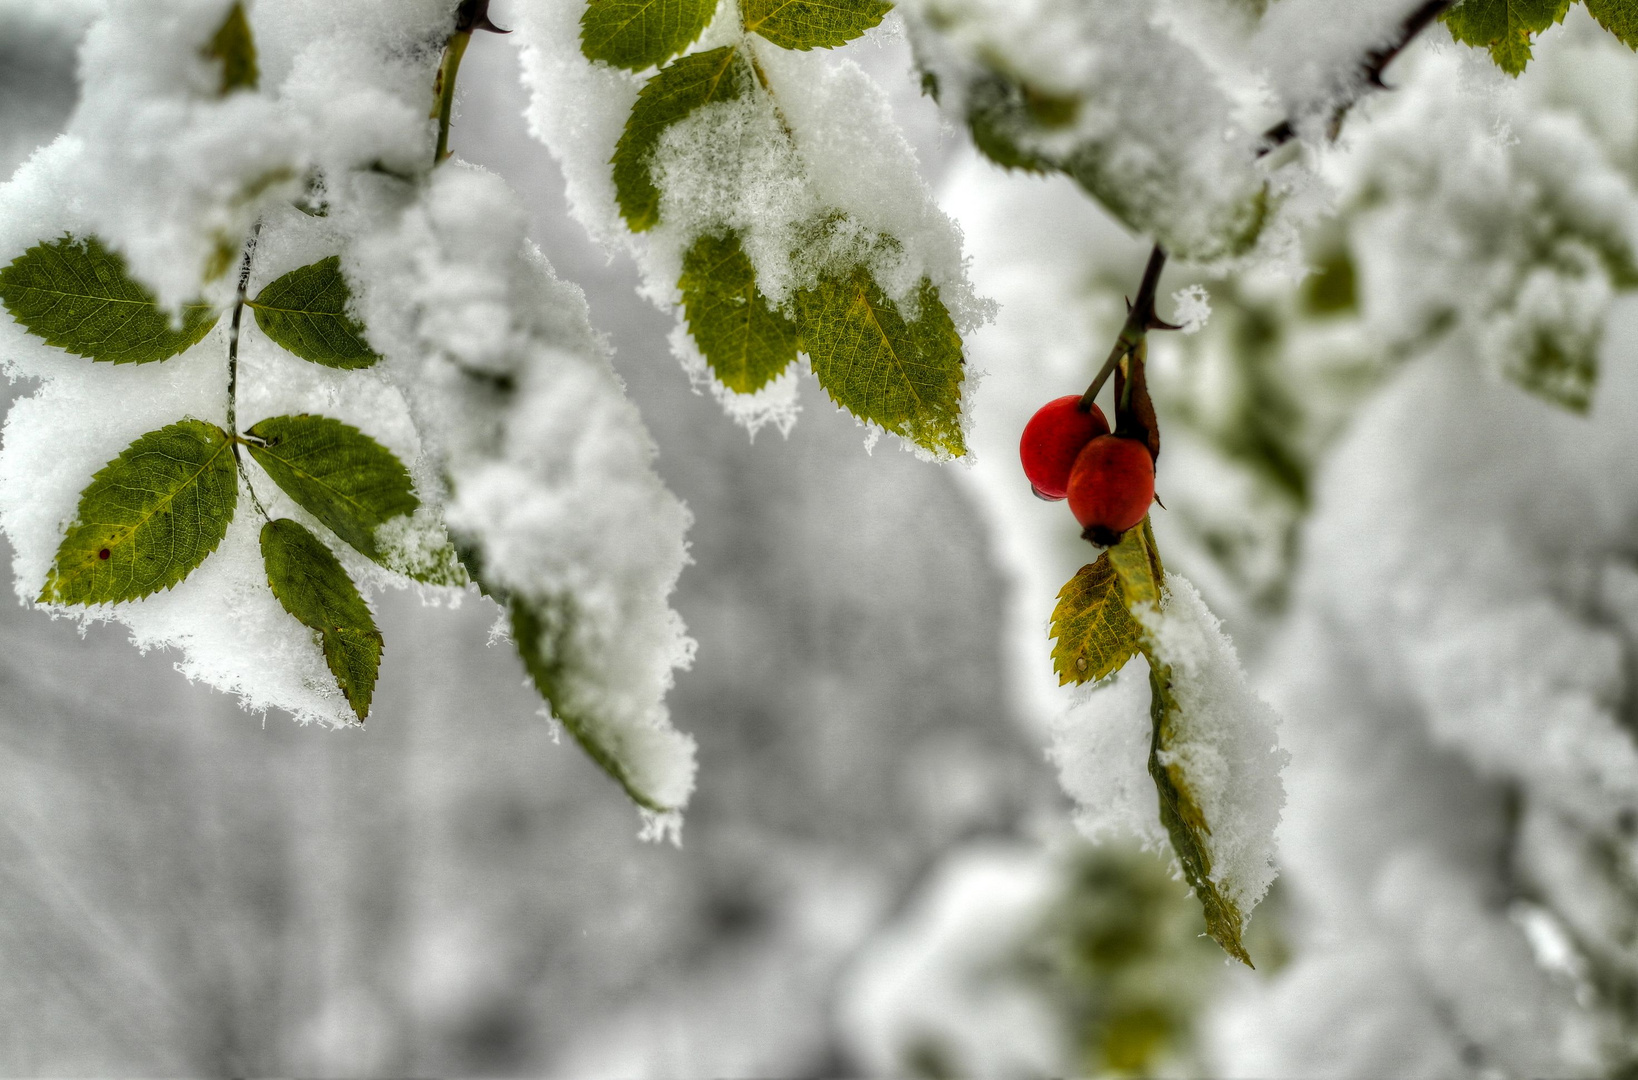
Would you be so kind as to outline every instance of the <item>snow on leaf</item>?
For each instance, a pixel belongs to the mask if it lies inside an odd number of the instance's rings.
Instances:
[[[384,643],[368,606],[332,551],[310,531],[294,520],[282,518],[264,524],[260,534],[260,545],[270,589],[287,612],[319,635],[325,661],[356,716],[363,723],[369,712]]]
[[[682,274],[678,284],[691,334],[717,379],[732,391],[742,394],[756,393],[790,366],[797,356],[797,334],[794,322],[772,307],[756,285],[754,269],[736,234],[699,237],[684,255]]]
[[[388,449],[354,427],[326,417],[305,414],[264,419],[247,430],[249,452],[285,493],[354,548],[373,559],[381,559],[375,533],[387,521],[415,511],[419,505],[408,470]]]
[[[832,399],[860,419],[877,424],[940,457],[961,457],[967,452],[960,421],[960,393],[965,374],[961,340],[938,296],[938,289],[924,279],[919,291],[920,317],[908,322],[862,267],[847,275],[822,277],[817,285],[796,295],[801,348],[809,355],[814,374]]]
[[[237,504],[237,477],[228,434],[215,425],[190,418],[139,437],[95,475],[82,494],[75,519],[62,542],[38,599],[41,603],[94,604],[134,600],[178,584],[221,543]]]
[[[1287,757],[1275,742],[1270,710],[1250,691],[1226,638],[1189,583],[1164,572],[1148,518],[1106,553],[1114,578],[1118,580],[1150,669],[1152,734],[1147,767],[1159,796],[1160,817],[1185,876],[1202,905],[1207,931],[1232,957],[1252,965],[1240,939],[1248,912],[1260,899],[1273,875],[1270,865],[1273,827],[1284,798],[1278,775]]]
[[[1456,40],[1470,46],[1487,48],[1494,62],[1504,71],[1513,76],[1521,74],[1532,57],[1532,37],[1555,23],[1562,22],[1572,0],[1464,0],[1441,17]]]
[[[365,329],[345,313],[351,296],[337,256],[331,256],[312,264],[294,269],[265,286],[247,305],[253,309],[258,327],[273,341],[301,358],[332,368],[353,369],[372,366],[378,359],[365,340]]]
[[[1193,797],[1181,768],[1163,763],[1161,754],[1172,741],[1179,707],[1170,690],[1170,670],[1151,661],[1151,711],[1153,732],[1148,768],[1158,791],[1160,816],[1186,878],[1201,903],[1208,933],[1227,953],[1250,967],[1254,966],[1241,941],[1242,912],[1220,892],[1212,879],[1213,867],[1207,844],[1210,828]]]
[[[661,194],[651,175],[652,158],[665,130],[705,104],[739,99],[750,84],[751,72],[738,47],[731,45],[683,57],[653,75],[642,88],[612,156],[614,186],[620,211],[632,232],[643,232],[658,224]]]
[[[642,755],[626,744],[640,733],[622,730],[600,722],[595,714],[575,709],[563,681],[576,660],[573,654],[574,603],[568,596],[544,601],[531,601],[515,595],[506,602],[513,640],[534,686],[551,708],[552,713],[593,761],[611,777],[637,806],[655,813],[671,813],[679,808],[660,804],[634,777],[628,764]]]
[[[893,5],[882,0],[743,0],[742,9],[743,27],[784,48],[791,49],[834,48],[858,37],[878,24]]]
[[[214,325],[218,315],[210,308],[197,304],[185,306],[181,328],[173,328],[168,315],[157,307],[153,293],[127,275],[125,259],[93,237],[78,239],[66,235],[60,240],[34,245],[0,271],[0,301],[25,328],[50,344],[93,360],[119,364],[163,361],[198,343]]]
[[[693,42],[705,28],[715,11],[717,0],[590,0],[580,20],[581,52],[591,61],[602,60],[616,67],[638,70],[663,63]]]
[[[259,80],[257,52],[242,0],[236,0],[224,21],[203,51],[205,57],[222,62],[222,72],[219,94],[224,97],[237,89],[256,90]]]
[[[1638,48],[1638,0],[1585,0],[1587,11],[1605,28],[1630,47]]]
[[[1118,671],[1140,648],[1141,626],[1132,619],[1121,591],[1120,580],[1106,551],[1093,563],[1083,567],[1060,592],[1052,618],[1052,636],[1056,642],[1052,655],[1061,684],[1096,682]]]

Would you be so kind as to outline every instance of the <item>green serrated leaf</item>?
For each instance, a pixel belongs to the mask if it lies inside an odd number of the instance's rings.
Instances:
[[[650,77],[640,92],[611,159],[617,202],[628,227],[634,232],[647,231],[659,222],[660,192],[651,175],[652,157],[665,130],[704,105],[738,99],[751,86],[752,74],[738,47],[731,45],[683,57]]]
[[[734,392],[745,394],[756,392],[780,374],[797,358],[796,324],[771,306],[756,285],[754,269],[734,232],[723,236],[700,236],[685,254],[679,283],[685,314],[693,337],[717,379]]]
[[[284,492],[347,543],[373,560],[381,558],[374,531],[381,525],[404,514],[412,514],[419,505],[408,470],[389,450],[356,428],[331,418],[303,414],[268,418],[257,423],[246,432],[250,454]]]
[[[96,474],[81,496],[75,520],[62,541],[38,602],[87,605],[135,600],[178,584],[220,544],[233,517],[237,499],[237,474],[228,434],[214,424],[188,419],[140,436]]]
[[[341,271],[339,256],[330,256],[315,263],[294,269],[265,286],[255,299],[245,302],[255,313],[257,325],[269,338],[298,357],[332,368],[355,369],[372,366],[379,358],[366,343],[364,328],[345,313],[352,294]]]
[[[269,585],[284,609],[304,625],[317,632],[326,663],[360,723],[368,716],[383,649],[383,639],[369,608],[333,552],[309,530],[292,519],[276,519],[264,525],[259,538]]]
[[[1029,123],[1029,114],[1023,87],[1019,83],[990,72],[975,80],[969,90],[967,101],[967,121],[976,148],[991,160],[1005,168],[1040,173],[1056,170],[1060,166],[1046,157],[1022,147],[1017,139]]]
[[[1585,0],[1586,9],[1598,23],[1630,47],[1638,49],[1638,0]]]
[[[510,618],[512,637],[531,680],[550,707],[552,713],[588,755],[601,768],[619,784],[634,804],[659,814],[676,809],[662,805],[638,787],[625,764],[628,756],[623,747],[608,741],[605,729],[573,707],[564,691],[564,677],[573,661],[570,650],[575,612],[573,601],[567,597],[533,601],[515,595],[504,601]]]
[[[965,374],[962,343],[935,287],[924,278],[919,291],[919,316],[909,323],[862,267],[845,277],[829,277],[797,295],[798,327],[802,349],[809,355],[813,372],[833,401],[850,412],[939,456],[959,457],[967,453],[960,421],[960,393]]]
[[[1082,568],[1060,592],[1052,618],[1052,636],[1056,642],[1052,655],[1061,685],[1092,682],[1105,678],[1117,671],[1139,650],[1142,629],[1128,611],[1119,578],[1106,551],[1093,563]]]
[[[1235,904],[1220,893],[1211,878],[1212,865],[1205,838],[1212,832],[1188,787],[1187,779],[1179,765],[1162,763],[1161,756],[1170,746],[1179,708],[1170,688],[1171,670],[1150,656],[1152,742],[1147,766],[1157,789],[1161,822],[1167,831],[1186,878],[1202,905],[1207,932],[1227,953],[1250,967],[1254,966],[1240,938],[1244,917]]]
[[[243,3],[236,0],[223,23],[203,50],[205,57],[222,62],[222,75],[218,92],[222,97],[238,89],[257,89],[259,78],[257,52]]]
[[[893,5],[882,0],[741,0],[743,27],[786,49],[834,48],[858,37],[878,24]]]
[[[1464,0],[1440,16],[1456,40],[1470,46],[1487,48],[1493,60],[1502,70],[1515,77],[1523,71],[1532,56],[1532,39],[1534,35],[1563,20],[1572,0]]]
[[[164,361],[201,341],[216,323],[217,313],[201,303],[185,306],[181,328],[173,328],[169,316],[158,308],[154,295],[128,275],[124,258],[92,236],[82,239],[67,236],[29,248],[0,272],[0,300],[22,326],[49,344],[92,360],[120,364]]]
[[[639,70],[660,64],[683,50],[702,33],[715,12],[716,0],[590,0],[580,20],[581,51],[588,60],[603,61],[620,68]]]

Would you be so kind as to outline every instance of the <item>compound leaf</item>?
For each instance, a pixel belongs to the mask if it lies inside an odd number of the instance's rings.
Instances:
[[[829,277],[797,295],[798,327],[802,349],[809,355],[815,376],[836,404],[940,457],[958,457],[967,453],[960,420],[960,392],[965,373],[961,340],[935,286],[923,278],[918,297],[920,312],[915,321],[907,321],[861,266],[845,277]]]
[[[1588,12],[1605,28],[1630,47],[1638,48],[1638,0],[1585,0]]]
[[[332,368],[351,369],[370,367],[380,358],[366,344],[364,328],[346,314],[350,293],[337,256],[330,256],[315,263],[294,269],[265,286],[254,300],[246,301],[255,313],[257,325],[274,342],[301,358]]]
[[[743,28],[760,35],[775,44],[788,49],[834,48],[858,37],[879,23],[893,5],[882,0],[742,0]]]
[[[81,496],[75,521],[63,540],[38,601],[87,605],[134,600],[178,584],[219,545],[233,516],[237,498],[237,474],[228,434],[214,424],[188,419],[139,437],[95,475]]]
[[[260,544],[270,589],[286,611],[304,625],[317,632],[326,663],[349,704],[361,722],[367,719],[384,644],[369,608],[332,551],[310,531],[292,519],[276,519],[265,524],[260,535]]]
[[[722,236],[700,236],[685,254],[679,287],[691,334],[718,380],[730,389],[741,394],[755,393],[786,369],[797,358],[797,328],[791,320],[771,306],[756,285],[754,270],[735,233]]]
[[[1061,684],[1095,682],[1116,672],[1139,650],[1142,628],[1128,611],[1118,576],[1106,551],[1093,563],[1082,568],[1060,592],[1052,618],[1052,636],[1056,641],[1052,656]]]
[[[1440,17],[1456,40],[1470,46],[1487,48],[1493,60],[1502,70],[1515,77],[1523,71],[1532,56],[1532,37],[1551,25],[1562,21],[1572,0],[1463,0]]]
[[[660,64],[684,49],[702,33],[715,11],[717,0],[590,0],[580,20],[581,51],[589,61],[603,61],[620,68],[638,70]]]
[[[223,23],[203,50],[205,57],[222,62],[222,75],[218,92],[223,97],[238,89],[256,89],[260,80],[256,49],[242,0],[236,0]]]
[[[408,470],[388,449],[354,427],[327,417],[303,414],[268,418],[256,423],[246,433],[251,454],[285,493],[355,549],[375,560],[381,557],[374,531],[387,521],[415,511],[419,505]]]
[[[158,308],[154,294],[128,275],[124,258],[94,237],[66,237],[30,248],[0,271],[0,301],[26,329],[49,344],[93,360],[119,364],[163,361],[200,342],[215,324],[218,315],[209,307],[196,303],[183,308],[182,327],[173,329],[169,315]]]
[[[731,45],[683,57],[651,76],[641,90],[611,159],[616,196],[622,215],[632,232],[647,231],[659,222],[660,192],[651,175],[652,157],[665,130],[705,104],[738,99],[750,85],[752,72],[737,46]]]

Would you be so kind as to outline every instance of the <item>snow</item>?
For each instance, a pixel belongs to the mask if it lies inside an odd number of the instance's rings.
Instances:
[[[993,313],[967,282],[959,229],[937,206],[921,174],[914,151],[899,131],[882,88],[841,50],[786,51],[752,36],[745,45],[768,81],[740,98],[701,107],[663,133],[650,170],[661,193],[660,224],[642,235],[629,234],[617,210],[609,163],[643,79],[584,59],[578,48],[578,4],[535,5],[519,11],[517,40],[530,93],[529,126],[562,166],[572,214],[607,249],[631,254],[642,272],[644,293],[663,311],[674,308],[683,254],[698,236],[735,230],[756,271],[758,286],[776,307],[794,315],[793,295],[821,278],[863,264],[890,298],[915,317],[915,292],[923,278],[932,281],[962,334],[967,334]],[[750,396],[714,389],[727,414],[754,432],[769,422],[787,432],[796,415],[794,372],[782,383]],[[698,52],[739,40],[731,18],[719,17],[690,51]],[[673,351],[697,386],[704,377],[697,352],[681,331],[672,338]],[[886,25],[865,36],[878,42],[892,30]]]
[[[917,1052],[959,1065],[962,1075],[1018,1078],[1057,1074],[1062,1062],[1060,1024],[1046,1003],[1015,980],[997,978],[1033,923],[1044,918],[1061,885],[1051,863],[1035,851],[994,844],[972,846],[940,864],[912,908],[885,940],[878,942],[847,976],[840,1027],[867,1075],[893,1076],[917,1073]]]
[[[1050,722],[1051,743],[1048,756],[1059,770],[1060,783],[1075,803],[1074,824],[1087,839],[1095,842],[1113,837],[1134,836],[1148,846],[1162,849],[1170,842],[1158,816],[1158,796],[1147,768],[1152,735],[1148,663],[1137,656],[1106,685],[1085,694],[1084,700],[1058,714]]]
[[[1171,671],[1171,692],[1178,706],[1171,740],[1158,756],[1163,766],[1179,769],[1210,830],[1204,842],[1211,861],[1211,878],[1220,893],[1248,917],[1278,873],[1274,861],[1274,834],[1286,798],[1280,775],[1291,755],[1277,744],[1278,715],[1252,690],[1232,644],[1189,580],[1169,571],[1161,609],[1143,613],[1142,620],[1156,659]]]
[[[693,741],[672,728],[663,702],[675,668],[688,665],[695,647],[666,601],[687,559],[684,538],[691,516],[653,472],[654,445],[610,364],[607,348],[592,330],[581,290],[558,279],[538,250],[522,238],[526,213],[501,179],[475,167],[453,164],[440,168],[395,226],[360,239],[355,249],[364,311],[373,344],[387,356],[389,374],[409,399],[453,489],[444,516],[455,535],[477,549],[487,584],[543,605],[568,604],[567,658],[556,704],[615,748],[637,788],[664,807],[683,806],[694,784]],[[511,381],[515,394],[496,394],[495,378]]]

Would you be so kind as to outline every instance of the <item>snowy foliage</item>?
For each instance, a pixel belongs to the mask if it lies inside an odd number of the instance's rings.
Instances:
[[[137,437],[189,416],[215,425],[247,420],[241,498],[203,512],[231,516],[226,535],[164,581],[168,592],[100,594],[116,603],[53,612],[125,622],[139,648],[179,647],[183,673],[238,695],[246,707],[342,725],[366,715],[381,640],[366,610],[334,593],[330,615],[309,614],[258,536],[263,512],[346,541],[313,551],[342,593],[405,586],[409,574],[428,598],[456,602],[469,573],[505,606],[526,669],[554,715],[666,832],[693,789],[693,742],[670,727],[663,696],[694,647],[666,600],[685,561],[686,511],[652,471],[653,446],[587,320],[585,302],[523,237],[523,212],[500,179],[459,163],[431,171],[435,125],[426,118],[440,51],[451,32],[452,6],[432,1],[338,11],[319,3],[260,4],[250,12],[221,0],[114,5],[89,30],[82,50],[82,99],[62,139],[37,153],[0,192],[0,262],[10,263],[6,302],[35,332],[7,319],[1,330],[8,373],[40,384],[9,416],[0,463],[0,519],[14,547],[17,593],[27,601],[69,597],[46,573],[88,479]],[[136,364],[93,364],[106,343],[76,341],[39,302],[42,260],[103,251],[100,276],[130,274],[128,307],[149,289],[162,311],[187,307],[191,337]],[[307,473],[278,469],[255,421],[270,415],[338,421],[349,470],[374,453],[408,463],[415,486],[379,515],[355,519],[374,494],[315,495]],[[228,318],[243,248],[250,319]],[[300,300],[271,282],[311,281]],[[235,338],[236,386],[224,361]],[[356,629],[331,629],[345,607]]]

